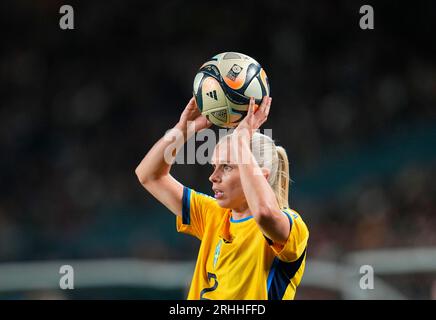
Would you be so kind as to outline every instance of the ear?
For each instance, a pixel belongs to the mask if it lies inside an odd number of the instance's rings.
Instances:
[[[268,179],[270,174],[270,170],[267,168],[261,168],[262,173],[263,175],[266,179],[267,181]]]

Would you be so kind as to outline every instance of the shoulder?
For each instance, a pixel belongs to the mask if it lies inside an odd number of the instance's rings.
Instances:
[[[201,197],[205,197],[206,199],[207,200],[216,202],[216,199],[213,197],[204,193],[197,191],[193,189],[190,190],[196,194]]]
[[[186,187],[185,186],[185,191],[186,197],[191,199],[191,201],[197,202],[201,204],[213,206],[218,206],[217,202],[215,198],[211,196],[193,189]]]
[[[296,225],[307,233],[309,232],[307,225],[300,214],[296,211],[292,209],[288,208],[284,208],[282,211],[286,214],[289,219],[291,223],[291,229],[293,225]]]
[[[289,217],[289,218],[293,220],[296,219],[301,219],[301,215],[296,211],[292,209],[288,208],[285,208],[281,210]]]

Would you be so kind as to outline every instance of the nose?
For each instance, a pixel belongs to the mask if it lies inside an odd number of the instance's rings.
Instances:
[[[210,175],[209,180],[210,181],[213,183],[217,183],[220,182],[221,179],[218,173],[218,168],[214,169],[213,173]]]

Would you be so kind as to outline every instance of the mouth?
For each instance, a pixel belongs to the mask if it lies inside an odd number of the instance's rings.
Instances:
[[[219,189],[213,188],[214,194],[215,199],[221,199],[223,197],[224,193],[224,192]]]

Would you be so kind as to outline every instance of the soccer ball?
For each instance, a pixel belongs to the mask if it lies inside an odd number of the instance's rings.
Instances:
[[[233,128],[244,118],[248,111],[249,101],[250,97],[254,97],[257,105],[261,103],[263,96],[269,96],[270,90],[268,79],[265,72],[259,63],[252,58],[244,54],[233,52],[226,52],[214,56],[208,61],[201,66],[195,77],[193,85],[193,92],[198,107],[202,114],[207,117],[209,121],[220,127]]]

